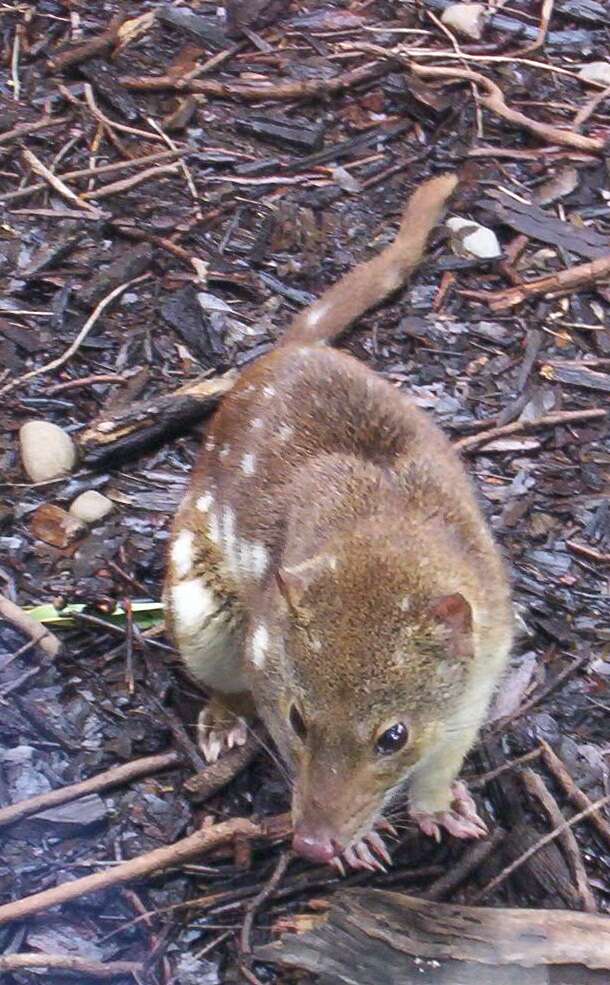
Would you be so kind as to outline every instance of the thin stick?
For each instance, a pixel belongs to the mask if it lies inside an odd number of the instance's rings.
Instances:
[[[574,833],[570,828],[566,828],[558,837],[561,843],[585,911],[591,913],[597,912],[598,908],[588,880],[581,854]],[[529,794],[539,801],[553,826],[558,829],[564,821],[560,808],[541,777],[528,767],[519,775]]]
[[[584,810],[575,815],[547,834],[506,867],[471,899],[471,904],[475,905],[486,897],[507,879],[516,869],[520,867],[542,847],[559,837],[564,830],[572,827],[591,814],[610,802],[610,794],[597,800]]]
[[[572,125],[574,129],[580,128],[590,117],[595,111],[601,103],[605,101],[610,95],[610,85],[600,92],[597,93],[581,107],[574,118]]]
[[[191,173],[185,161],[181,160],[179,165],[185,177],[189,191],[194,202],[197,218],[201,219],[203,217],[199,202],[199,198],[195,184]],[[177,151],[178,149],[175,143],[152,117],[147,117],[147,121],[157,132],[162,138],[170,150]]]
[[[540,25],[538,35],[530,45],[518,50],[515,54],[521,55],[535,51],[544,46],[546,40],[554,5],[554,0],[544,0],[542,8]]]
[[[213,97],[243,100],[247,102],[274,101],[288,101],[324,97],[349,89],[387,74],[391,71],[392,64],[383,50],[384,62],[368,64],[338,75],[330,79],[321,78],[290,82],[249,84],[245,83],[222,83],[214,80],[198,79],[184,79],[172,76],[121,76],[119,83],[129,89],[141,91],[158,91],[166,89],[176,91],[201,93]]]
[[[77,336],[61,356],[43,366],[26,373],[18,379],[10,382],[0,389],[0,396],[11,391],[34,377],[55,370],[69,360],[79,348],[106,308],[110,305],[113,300],[131,286],[146,279],[149,275],[143,274],[120,285],[113,290],[100,301],[85,323]]]
[[[173,844],[149,852],[107,870],[64,883],[52,888],[4,905],[0,907],[0,926],[12,921],[26,918],[55,906],[77,899],[96,891],[123,884],[184,863],[200,855],[232,841],[236,834],[254,838],[265,835],[268,823],[257,825],[244,818],[235,818],[210,827],[203,828]]]
[[[567,796],[575,806],[584,809],[591,806],[591,801],[583,791],[578,787],[562,761],[554,752],[550,746],[545,740],[541,740],[542,753],[545,764],[556,780],[563,788]],[[605,840],[607,845],[610,846],[610,824],[604,819],[600,813],[592,813],[589,818],[591,823]]]
[[[20,49],[21,25],[17,25],[15,31],[11,61],[11,77],[13,89],[13,100],[19,101],[21,90],[21,85],[19,77],[19,59]]]
[[[108,770],[86,780],[31,797],[0,809],[0,828],[42,811],[74,800],[89,794],[102,791],[169,768],[180,763],[182,759],[177,751],[140,758]]]
[[[34,619],[21,609],[17,604],[0,594],[0,617],[14,625],[21,632],[30,637],[31,641],[40,647],[50,659],[54,659],[62,647],[58,637],[47,628]]]
[[[244,916],[240,939],[240,950],[242,955],[249,955],[252,949],[250,940],[253,923],[257,911],[261,909],[277,888],[283,877],[293,857],[292,851],[286,851],[280,855],[279,859],[270,879],[257,896],[247,905]]]
[[[468,878],[499,846],[506,833],[500,828],[496,828],[488,839],[475,842],[466,848],[458,862],[431,884],[429,888],[421,894],[422,898],[430,900],[442,900],[451,896],[456,888]]]
[[[459,291],[461,295],[479,300],[488,304],[492,310],[498,311],[515,306],[530,298],[541,294],[549,296],[570,293],[586,285],[592,284],[610,275],[610,254],[587,262],[578,264],[508,289],[494,292],[477,292],[466,290]]]
[[[60,126],[69,122],[70,117],[58,117],[54,118],[46,117],[36,122],[21,124],[10,130],[4,132],[0,134],[0,144],[16,139],[30,135],[30,134],[46,128]]]
[[[86,210],[90,212],[99,214],[99,211],[84,201],[68,187],[65,183],[49,170],[37,156],[27,148],[23,148],[23,156],[34,172],[42,176],[48,184],[66,199],[77,206],[82,210]]]
[[[98,121],[104,124],[111,131],[117,130],[132,135],[146,138],[153,141],[162,139],[156,133],[135,128],[119,123],[105,116],[96,103],[92,87],[90,83],[86,83],[84,89],[85,99],[90,110]],[[77,99],[77,104],[81,105]]]
[[[521,420],[489,429],[476,434],[465,437],[454,442],[454,447],[464,452],[471,452],[496,438],[512,434],[523,433],[560,425],[569,425],[576,422],[591,420],[600,420],[607,416],[608,411],[602,408],[592,408],[578,411],[559,411],[545,415],[533,421]]]
[[[57,175],[62,181],[83,177],[96,177],[103,174],[126,170],[130,168],[162,161],[179,156],[186,152],[179,150],[175,152],[165,150],[143,156],[99,166],[80,169]],[[15,201],[47,187],[45,182],[37,182],[14,191],[0,196],[0,202]]]
[[[0,956],[0,972],[12,972],[37,968],[65,970],[101,979],[107,979],[120,976],[141,974],[144,970],[143,964],[137,962],[123,961],[102,962],[66,954],[47,954],[36,952],[25,952]]]
[[[128,190],[141,184],[149,180],[166,175],[177,174],[180,168],[180,164],[171,164],[167,165],[158,165],[144,170],[133,175],[82,194],[82,198],[86,200],[96,200],[107,197]]]
[[[504,773],[517,767],[525,763],[530,762],[540,757],[543,750],[539,747],[492,770],[474,777],[468,777],[468,785],[469,789],[474,789],[484,786]]]

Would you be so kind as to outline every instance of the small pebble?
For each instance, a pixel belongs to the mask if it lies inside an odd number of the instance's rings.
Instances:
[[[446,7],[441,16],[441,21],[448,27],[465,37],[476,40],[481,38],[488,10],[484,4],[472,3],[456,3]]]
[[[32,482],[42,482],[52,480],[68,474],[74,467],[76,460],[76,449],[71,437],[55,424],[41,420],[28,421],[21,428],[19,434],[21,456],[24,469]]]
[[[600,83],[606,86],[610,86],[610,62],[606,61],[596,61],[584,66],[578,73],[579,78],[586,82],[595,82]]]
[[[454,217],[446,220],[446,225],[453,234],[451,238],[454,252],[459,255],[467,255],[482,259],[494,259],[502,256],[502,251],[495,233],[490,229],[471,220],[460,217]]]
[[[102,519],[112,511],[113,507],[112,501],[102,494],[94,490],[89,490],[80,494],[72,503],[69,508],[69,513],[78,519],[86,523],[92,524]]]

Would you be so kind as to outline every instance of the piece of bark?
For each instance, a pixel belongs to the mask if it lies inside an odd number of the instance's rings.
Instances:
[[[255,959],[329,975],[329,981],[348,982],[352,985],[408,985],[412,982],[476,985],[529,983],[607,983],[606,971],[610,966],[610,922],[605,916],[553,910],[466,907],[423,900],[392,892],[376,890],[354,890],[336,893],[327,917],[317,928],[303,935],[285,935],[280,942],[254,949]],[[578,965],[605,971],[579,978],[566,975],[565,966]],[[528,977],[530,966],[559,965],[557,969],[544,968],[544,977]],[[449,968],[440,962],[451,962]]]
[[[140,276],[148,269],[152,261],[154,250],[148,243],[124,250],[120,255],[94,275],[88,285],[81,288],[74,296],[75,300],[85,308],[92,308],[104,297],[119,285]]]
[[[610,237],[600,234],[593,228],[576,226],[560,219],[533,203],[525,203],[518,201],[499,189],[487,189],[488,197],[480,203],[483,208],[490,211],[504,223],[520,233],[544,243],[562,248],[578,256],[594,259],[608,256],[610,252]]]
[[[584,366],[572,366],[549,363],[542,366],[539,373],[544,379],[565,384],[610,393],[610,374],[599,373]]]
[[[157,19],[169,26],[185,32],[199,41],[209,49],[215,51],[220,51],[228,46],[230,42],[224,30],[220,27],[217,18],[197,14],[186,8],[178,8],[171,6],[163,6],[158,9]]]
[[[195,803],[202,803],[222,789],[238,775],[254,758],[261,748],[260,742],[255,734],[249,734],[246,743],[242,746],[236,747],[226,753],[217,761],[191,777],[184,784],[184,790]]]
[[[163,439],[182,433],[209,414],[221,397],[231,389],[237,377],[236,371],[230,371],[220,376],[195,380],[171,393],[139,402],[123,409],[112,415],[103,415],[93,422],[79,437],[79,446],[84,464],[91,466],[98,466],[111,459],[116,462],[124,460],[156,444]]]
[[[225,349],[211,325],[209,317],[204,312],[198,298],[198,293],[192,285],[188,284],[183,288],[168,295],[160,306],[160,314],[164,319],[181,337],[197,358],[203,368],[218,368],[219,363],[227,364],[227,357]]]
[[[81,65],[80,71],[92,84],[98,93],[129,122],[136,122],[141,116],[140,110],[133,96],[119,82],[117,73],[109,63],[98,58],[93,58]]]
[[[268,142],[307,153],[318,151],[322,145],[325,126],[323,122],[313,124],[306,120],[297,118],[287,119],[279,116],[271,117],[248,116],[234,118],[234,124],[237,131],[248,136],[253,136],[264,142]]]
[[[226,0],[225,5],[228,33],[233,37],[239,37],[248,29],[252,30],[268,26],[281,16],[289,5],[289,0]]]
[[[556,0],[555,8],[557,12],[566,16],[574,20],[595,24],[596,23],[610,26],[610,10],[605,2],[603,3],[598,0]]]
[[[64,550],[76,540],[84,536],[88,529],[84,523],[55,504],[43,503],[32,513],[29,522],[29,528],[34,537],[46,543]]]

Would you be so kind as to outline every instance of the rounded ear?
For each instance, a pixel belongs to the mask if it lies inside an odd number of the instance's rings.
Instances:
[[[452,655],[459,658],[473,656],[472,634],[473,626],[472,610],[470,604],[460,592],[439,597],[432,603],[430,614],[434,620],[447,627]]]

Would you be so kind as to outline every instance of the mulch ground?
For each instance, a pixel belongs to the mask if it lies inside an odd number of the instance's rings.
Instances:
[[[337,874],[293,859],[283,871],[286,834],[264,825],[288,810],[290,794],[270,749],[234,766],[196,797],[186,782],[202,767],[192,728],[203,696],[182,671],[168,639],[139,625],[134,603],[159,599],[168,531],[206,426],[202,410],[150,433],[136,428],[128,451],[110,442],[97,457],[89,450],[71,477],[42,486],[30,483],[21,466],[17,431],[29,419],[55,421],[78,442],[94,421],[127,412],[139,400],[153,401],[206,374],[211,379],[264,353],[296,311],[350,266],[388,242],[408,191],[428,175],[461,168],[465,180],[452,211],[494,230],[502,249],[501,259],[481,261],[439,229],[428,259],[405,292],[363,320],[343,343],[431,412],[467,456],[491,525],[512,563],[521,634],[493,716],[464,772],[473,779],[532,752],[529,763],[565,818],[607,793],[610,696],[610,449],[608,445],[610,195],[603,149],[610,127],[608,92],[577,77],[582,65],[609,57],[610,17],[603,4],[555,2],[546,38],[539,4],[516,1],[499,11],[479,41],[456,36],[438,22],[447,2],[231,3],[224,18],[212,2],[158,8],[141,2],[82,4],[49,1],[4,9],[0,125],[0,395],[0,589],[16,605],[82,603],[87,608],[64,630],[56,656],[38,647],[9,618],[0,622],[0,809],[148,756],[176,750],[167,767],[37,813],[2,828],[0,899],[3,904],[102,871],[182,839],[203,825],[244,817],[264,824],[261,838],[238,837],[216,851],[0,927],[0,952],[72,955],[95,963],[131,962],[133,969],[114,968],[116,982],[199,983],[288,980],[282,971],[248,960],[248,947],[270,940],[279,923],[322,906],[339,886],[354,883],[424,894],[440,876],[458,872],[469,847],[448,838],[438,845],[401,821],[390,873]],[[575,825],[576,855],[556,840],[536,852],[488,895],[484,904],[609,911],[610,823]],[[502,830],[492,853],[441,890],[443,898],[467,903],[554,824],[520,765],[472,785],[490,828]],[[112,513],[65,544],[35,515],[50,503],[66,509],[78,493],[98,489],[115,503]],[[459,76],[471,70],[493,80],[522,122],[485,105],[485,86]],[[255,913],[251,903],[276,872],[273,891]],[[78,343],[87,319],[114,290],[115,295]],[[452,78],[421,75],[421,65],[455,71]],[[29,982],[36,972],[13,970],[6,981]],[[570,790],[545,742],[573,777]],[[126,620],[107,623],[116,605],[128,610]],[[46,982],[65,981],[64,969],[46,971]],[[555,128],[545,136],[531,121]],[[548,276],[544,291],[531,283]]]

